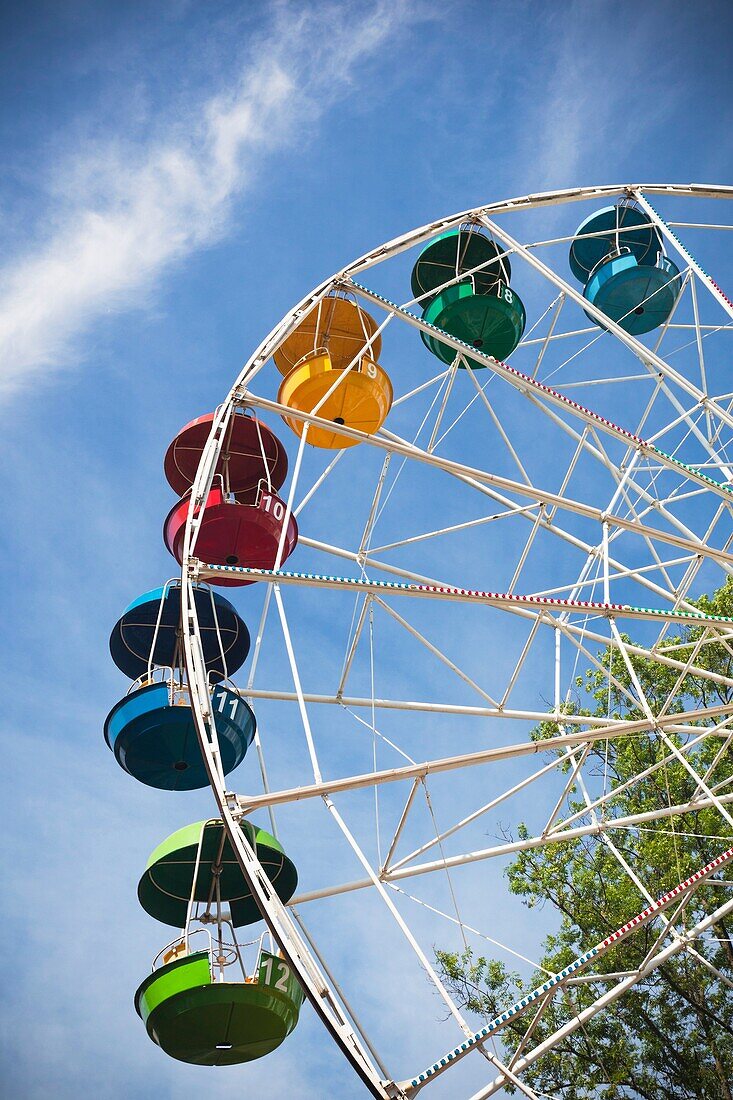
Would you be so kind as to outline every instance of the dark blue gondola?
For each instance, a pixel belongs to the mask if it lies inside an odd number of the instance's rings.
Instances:
[[[187,689],[163,682],[147,684],[132,692],[115,705],[106,720],[104,730],[105,739],[123,769],[146,785],[167,790],[193,790],[205,787],[209,781],[199,747]],[[241,763],[255,735],[256,721],[253,711],[236,692],[219,683],[211,693],[211,712],[216,728],[223,772],[227,774]]]
[[[132,680],[143,676],[151,665],[166,667],[182,666],[183,657],[180,648],[180,582],[172,582],[141,595],[129,605],[113,629],[110,639],[110,652],[117,667]],[[231,675],[245,662],[250,646],[250,632],[231,603],[208,588],[196,586],[193,591],[207,671],[212,683]]]

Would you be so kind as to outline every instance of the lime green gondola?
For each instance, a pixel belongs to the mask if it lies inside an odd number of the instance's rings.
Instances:
[[[260,919],[259,911],[224,830],[223,823],[217,820],[192,824],[172,834],[152,852],[138,886],[138,898],[145,911],[162,923],[181,928],[187,923],[191,902],[209,902],[218,894],[219,900],[229,904],[232,923],[236,927],[251,924]],[[280,899],[287,902],[297,886],[297,871],[274,836],[244,820],[240,827],[250,843],[256,850],[257,857]]]
[[[199,1065],[228,1065],[246,1062],[265,1056],[277,1048],[296,1026],[303,999],[303,991],[285,960],[268,952],[261,951],[256,976],[241,982],[215,980],[216,967],[209,951],[199,951],[175,959],[152,973],[142,982],[135,995],[135,1007],[146,1026],[149,1036],[170,1056],[178,1060]]]

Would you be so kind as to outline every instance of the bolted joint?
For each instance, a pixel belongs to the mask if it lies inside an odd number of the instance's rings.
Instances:
[[[234,792],[226,792],[224,797],[226,802],[228,812],[236,822],[241,821],[245,815],[245,810],[243,807],[244,800]]]

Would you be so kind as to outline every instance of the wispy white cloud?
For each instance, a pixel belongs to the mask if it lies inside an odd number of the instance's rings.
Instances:
[[[273,27],[241,69],[232,91],[217,92],[192,110],[188,119],[172,121],[166,133],[145,144],[126,141],[124,133],[57,168],[56,193],[76,195],[49,238],[24,255],[13,257],[0,272],[0,398],[6,398],[44,372],[68,368],[74,360],[74,338],[101,313],[131,305],[165,269],[194,250],[217,239],[226,230],[233,203],[250,187],[264,156],[294,140],[305,125],[312,125],[337,97],[347,91],[355,65],[371,56],[411,18],[412,8],[406,0],[356,7],[350,4],[275,5]]]
[[[542,17],[546,22],[547,35],[540,52],[532,59],[536,66],[523,120],[523,138],[520,142],[521,165],[534,190],[598,183],[635,182],[636,178],[623,180],[625,166],[633,165],[632,174],[647,167],[644,144],[650,132],[675,112],[681,92],[671,57],[656,58],[653,68],[649,67],[647,44],[654,33],[655,11],[634,11],[634,34],[628,35],[628,20],[619,17],[619,8],[611,5],[590,6],[575,0],[560,11],[549,7]],[[644,101],[644,112],[634,110],[629,95],[629,81],[637,83],[637,99]],[[584,175],[590,167],[595,174],[591,179]]]

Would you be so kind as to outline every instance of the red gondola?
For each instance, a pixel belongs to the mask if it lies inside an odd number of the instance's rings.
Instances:
[[[208,564],[220,564],[265,569],[274,569],[287,507],[280,497],[263,484],[258,489],[256,503],[246,504],[228,498],[220,484],[212,486],[205,505],[195,549],[196,557]],[[172,508],[165,521],[163,533],[166,546],[180,564],[182,560],[184,533],[190,498],[184,497]],[[292,513],[288,518],[281,563],[285,561],[296,547],[298,535],[297,523]],[[241,586],[255,583],[250,579],[240,579],[235,575],[209,578],[209,583],[219,586]]]
[[[256,504],[260,481],[264,479],[276,491],[280,489],[287,475],[288,461],[285,448],[275,434],[260,420],[246,410],[237,410],[232,415],[226,430],[216,473],[221,476],[224,490],[242,504]],[[180,430],[169,446],[164,461],[165,475],[170,485],[179,496],[183,496],[191,487],[215,414],[210,412],[193,420]]]

